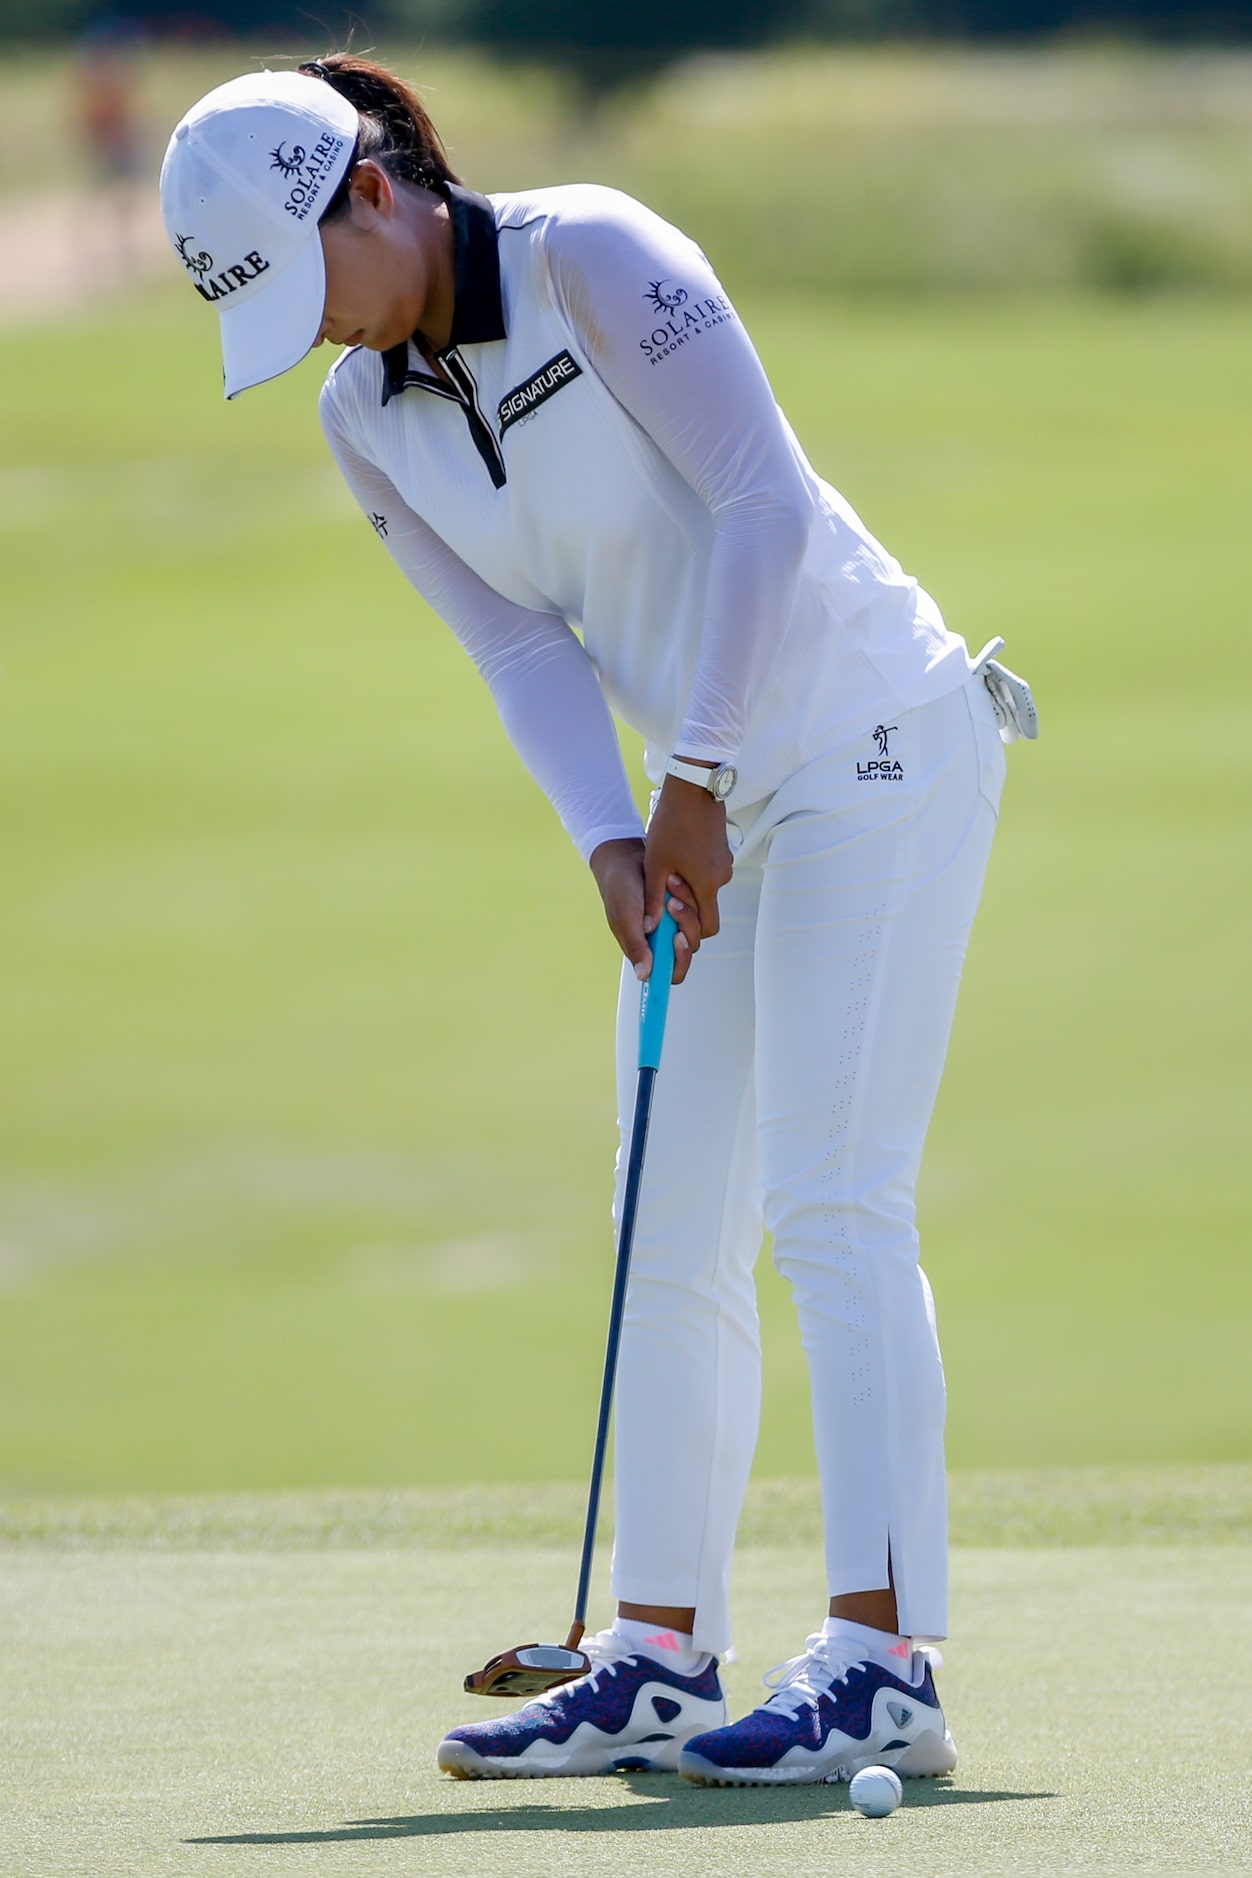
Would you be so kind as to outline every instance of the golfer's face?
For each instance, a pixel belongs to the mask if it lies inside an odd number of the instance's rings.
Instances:
[[[422,255],[404,235],[394,216],[353,195],[351,210],[320,229],[326,272],[326,294],[322,324],[315,344],[361,345],[380,352],[404,341],[419,327],[429,287]]]

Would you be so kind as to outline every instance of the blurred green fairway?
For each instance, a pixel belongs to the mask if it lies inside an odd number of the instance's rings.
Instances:
[[[979,1544],[960,1491],[953,1562],[954,1647],[938,1681],[962,1758],[951,1780],[905,1782],[905,1805],[886,1822],[859,1819],[842,1786],[736,1790],[694,1789],[674,1776],[468,1783],[438,1776],[432,1752],[448,1725],[484,1716],[486,1705],[459,1692],[464,1670],[506,1641],[561,1626],[552,1588],[570,1572],[577,1496],[545,1488],[504,1496],[260,1496],[193,1507],[152,1502],[97,1513],[91,1535],[75,1507],[6,1523],[0,1555],[0,1606],[7,1670],[0,1726],[6,1878],[191,1878],[200,1874],[513,1874],[531,1878],[680,1871],[687,1878],[758,1878],[759,1874],[1178,1872],[1245,1872],[1251,1824],[1246,1751],[1252,1720],[1247,1678],[1230,1672],[1252,1644],[1249,1550],[1225,1544],[1219,1518],[1174,1528],[1188,1543],[1116,1543],[1126,1481],[1109,1479],[1081,1517],[1046,1485],[1019,1498],[1037,1517],[1014,1545]],[[737,1658],[725,1675],[734,1714],[755,1702],[763,1669],[794,1651],[817,1616],[815,1506],[783,1497],[757,1502],[737,1568]],[[1252,1469],[1197,1469],[1156,1486],[1178,1515],[1197,1473],[1215,1506],[1238,1507],[1246,1536]]]
[[[1048,46],[832,43],[687,57],[645,86],[627,87],[589,112],[554,69],[439,44],[437,32],[420,45],[385,40],[377,54],[421,87],[458,170],[482,189],[512,189],[577,179],[615,183],[695,234],[740,294],[749,281],[762,292],[804,291],[1236,290],[1252,288],[1252,52],[1247,45],[1177,48],[1073,39]],[[64,57],[10,51],[0,65],[0,194],[32,203],[91,180],[91,165],[72,137],[48,138],[46,125],[64,121],[69,78]],[[151,184],[172,123],[203,92],[238,73],[326,51],[322,28],[311,13],[303,43],[285,45],[271,33],[247,43],[153,43],[143,63],[139,97],[147,118]]]
[[[11,1493],[577,1479],[586,1465],[609,1279],[614,957],[589,878],[511,753],[472,668],[402,581],[336,484],[312,409],[321,360],[229,407],[221,403],[213,324],[176,284],[90,321],[7,335],[0,403],[3,656],[0,791],[5,882],[0,914],[0,1481]],[[1249,671],[1245,554],[1252,446],[1252,324],[1241,301],[843,302],[756,294],[742,310],[812,457],[939,600],[973,647],[997,631],[1037,688],[1044,738],[1011,751],[1006,805],[924,1178],[921,1217],[952,1387],[951,1456],[959,1467],[1228,1459],[1248,1455],[1247,1058]],[[788,1300],[762,1261],[768,1401],[758,1468],[768,1476],[809,1472],[806,1385]],[[229,1831],[229,1809],[207,1808],[187,1828]]]

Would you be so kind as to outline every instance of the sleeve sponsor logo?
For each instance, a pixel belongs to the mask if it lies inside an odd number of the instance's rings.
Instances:
[[[642,297],[649,302],[658,316],[658,322],[649,335],[638,342],[649,363],[656,364],[669,357],[683,345],[718,326],[735,321],[737,316],[729,299],[723,293],[693,300],[686,289],[671,279],[651,281]]]
[[[214,275],[207,275],[194,281],[197,292],[209,302],[217,302],[247,285],[270,267],[271,263],[254,250],[245,255],[241,262],[227,266]],[[209,266],[213,265],[211,257],[207,257]]]
[[[581,368],[567,350],[553,357],[529,379],[506,394],[498,407],[498,426],[501,438],[512,425],[530,416],[544,403],[566,385],[581,374]]]
[[[380,512],[373,512],[367,517],[379,538],[386,538],[388,534],[388,522],[386,516]]]
[[[668,279],[652,281],[643,297],[651,302],[656,312],[661,315],[674,312],[686,304],[689,296],[686,289]]]
[[[284,210],[298,220],[303,222],[316,204],[346,142],[344,138],[328,131],[322,134],[310,153],[306,153],[302,145],[281,143],[269,153],[271,169],[279,172],[284,186],[290,185],[283,204]]]

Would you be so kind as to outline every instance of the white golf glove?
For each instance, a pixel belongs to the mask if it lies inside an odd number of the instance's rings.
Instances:
[[[1009,744],[1021,737],[1033,740],[1039,735],[1038,714],[1029,684],[996,660],[992,655],[1003,647],[1005,640],[997,636],[987,643],[974,661],[973,671],[982,677],[990,696],[1002,741]]]

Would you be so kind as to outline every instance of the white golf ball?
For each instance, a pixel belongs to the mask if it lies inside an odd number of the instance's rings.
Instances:
[[[902,1783],[896,1773],[888,1768],[879,1766],[861,1769],[853,1778],[849,1787],[849,1797],[857,1811],[869,1818],[887,1817],[900,1805],[903,1795]]]

